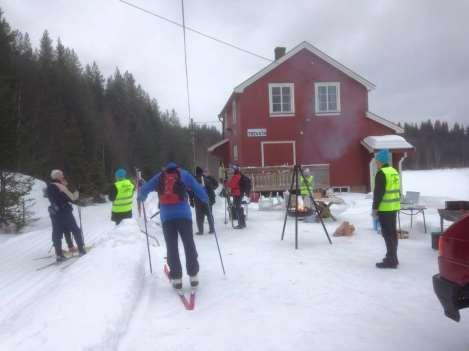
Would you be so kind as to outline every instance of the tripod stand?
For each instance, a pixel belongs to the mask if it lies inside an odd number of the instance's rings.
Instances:
[[[307,182],[302,169],[300,165],[295,165],[293,169],[292,181],[290,186],[288,202],[286,208],[281,240],[283,240],[284,236],[287,218],[289,210],[292,208],[291,204],[291,200],[293,193],[296,197],[295,206],[294,205],[295,213],[295,249],[298,249],[298,197],[302,195],[300,195],[300,185],[299,178],[300,174],[307,186],[308,194],[309,198],[314,206],[315,212],[321,223],[328,240],[332,246],[332,242],[322,219],[319,208],[312,195],[310,187],[308,182]]]

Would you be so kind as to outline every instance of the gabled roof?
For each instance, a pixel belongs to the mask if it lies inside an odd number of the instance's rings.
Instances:
[[[207,150],[210,154],[211,153],[217,148],[229,142],[229,139],[224,139],[214,144],[207,148]]]
[[[295,55],[302,50],[305,49],[309,51],[345,74],[365,86],[369,91],[375,88],[375,85],[369,81],[343,65],[311,44],[305,41],[304,41],[277,60],[273,62],[260,71],[243,82],[234,89],[234,93],[242,93],[246,87],[250,85]]]
[[[367,111],[366,113],[366,117],[376,122],[389,128],[399,134],[402,134],[405,130],[396,124],[390,121],[371,112]]]

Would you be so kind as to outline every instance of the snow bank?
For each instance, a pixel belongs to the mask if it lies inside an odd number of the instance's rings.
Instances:
[[[123,222],[115,229],[101,237],[87,255],[79,259],[70,266],[48,268],[45,270],[55,270],[53,279],[48,286],[36,294],[36,299],[30,301],[28,306],[24,306],[28,314],[22,309],[0,324],[0,350],[7,350],[104,350],[116,348],[119,338],[125,331],[130,317],[142,291],[146,264],[146,245],[135,220],[131,219]]]
[[[453,199],[460,200],[469,200],[469,168],[462,168],[458,169],[444,169],[428,171],[412,171],[408,170],[403,172],[403,191],[416,191],[420,192],[421,196],[432,197],[441,197],[449,200]]]

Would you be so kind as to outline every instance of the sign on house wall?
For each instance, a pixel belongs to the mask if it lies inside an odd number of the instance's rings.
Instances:
[[[250,137],[263,137],[267,135],[267,131],[266,128],[256,128],[252,129],[247,129],[247,136]]]

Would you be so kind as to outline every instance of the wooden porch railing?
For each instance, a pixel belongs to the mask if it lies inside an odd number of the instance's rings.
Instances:
[[[289,189],[291,185],[293,172],[293,166],[273,166],[269,167],[242,167],[241,172],[252,179],[252,191],[259,192],[264,191],[268,192],[273,191],[285,191]],[[328,164],[313,164],[311,165],[302,165],[302,168],[306,175],[308,173],[314,176],[314,189],[326,189],[330,187],[329,166]]]

